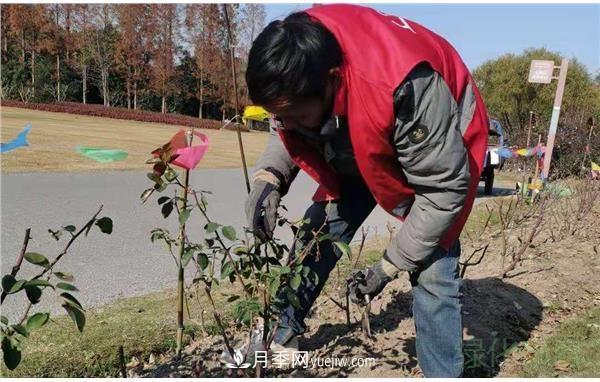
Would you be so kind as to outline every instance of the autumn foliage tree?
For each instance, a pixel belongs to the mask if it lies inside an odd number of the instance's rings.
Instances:
[[[127,108],[132,108],[132,100],[133,102],[133,109],[137,109],[138,87],[140,81],[147,68],[150,57],[149,51],[151,47],[152,37],[152,32],[155,28],[151,5],[146,4],[124,4],[116,8],[117,18],[121,32],[116,43],[115,56],[117,66],[123,74],[125,78],[126,90]]]
[[[153,48],[151,52],[152,57],[150,61],[151,69],[151,85],[155,92],[161,99],[161,113],[167,113],[167,98],[174,92],[173,83],[173,78],[175,71],[175,56],[177,52],[177,47],[176,42],[180,21],[179,23],[178,10],[179,6],[175,4],[151,4],[151,8],[154,30]]]

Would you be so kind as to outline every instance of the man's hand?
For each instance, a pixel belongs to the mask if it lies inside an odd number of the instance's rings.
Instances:
[[[254,180],[252,189],[246,202],[245,209],[249,227],[252,231],[260,240],[264,241],[271,239],[276,225],[277,211],[280,202],[281,196],[279,189],[275,184],[262,180]]]
[[[366,296],[368,295],[370,300],[371,300],[382,291],[386,284],[388,283],[389,279],[381,277],[370,268],[367,269],[353,272],[347,280],[348,284],[348,293],[352,302],[361,305],[368,303]]]
[[[366,304],[379,294],[387,284],[399,274],[400,270],[392,263],[387,258],[386,252],[383,257],[371,267],[364,270],[354,271],[347,280],[349,296],[352,302],[359,304]],[[364,297],[369,296],[369,301]]]

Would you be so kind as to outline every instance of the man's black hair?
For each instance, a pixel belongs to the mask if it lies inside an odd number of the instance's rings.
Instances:
[[[327,75],[329,70],[342,64],[342,54],[341,49],[334,35],[319,22],[304,12],[298,12],[290,15],[282,21],[278,20],[271,22],[259,35],[253,43],[249,55],[246,73],[246,80],[249,91],[249,95],[254,104],[265,105],[281,99],[294,100],[299,98],[318,97],[323,96],[326,84]]]

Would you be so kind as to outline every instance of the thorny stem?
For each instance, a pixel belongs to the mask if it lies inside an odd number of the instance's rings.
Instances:
[[[184,288],[185,278],[183,262],[182,260],[184,255],[186,238],[185,236],[186,228],[185,222],[180,225],[179,236],[180,243],[178,262],[177,260],[178,268],[177,299],[177,322],[176,345],[176,353],[177,357],[181,356],[183,344],[184,318]],[[177,211],[184,211],[187,209],[188,201],[188,193],[190,169],[185,169],[184,174],[184,186],[181,192],[181,209]],[[187,147],[191,146],[193,135],[193,129],[186,134]]]
[[[361,227],[361,242],[360,244],[358,253],[352,265],[352,269],[356,268],[358,262],[363,251],[366,238],[368,234],[368,228],[366,232],[364,228],[365,227]]]
[[[71,238],[61,253],[57,256],[53,262],[38,275],[33,278],[33,280],[38,279],[45,275],[48,271],[52,270],[53,266],[65,255],[72,244],[81,234],[94,224],[96,218],[103,209],[103,205],[100,205],[99,209],[85,225],[75,234]]]
[[[464,278],[466,271],[469,266],[474,266],[480,264],[484,257],[486,253],[489,246],[489,244],[488,244],[483,247],[477,248],[479,249],[474,250],[465,262],[460,262],[460,266],[461,264],[463,266],[460,273],[460,278]],[[481,251],[483,251],[479,259],[475,262],[471,263],[470,261],[474,256],[476,254]]]
[[[504,270],[500,278],[506,278],[508,272],[512,271],[521,260],[523,255],[539,231],[539,229],[544,218],[546,205],[546,201],[543,201],[540,209],[539,214],[531,230],[527,239],[521,246],[517,252],[513,255],[511,263]]]
[[[23,324],[28,317],[29,312],[32,306],[33,305],[31,301],[28,301],[28,304],[18,324]],[[50,279],[50,275],[49,274],[46,278],[46,282],[47,281]]]
[[[25,236],[23,244],[19,255],[17,258],[16,263],[13,267],[11,271],[11,276],[15,277],[19,271],[25,254],[27,249],[30,238],[31,228],[27,228],[25,232]],[[7,291],[3,291],[1,297],[1,302],[3,302],[7,295]]]
[[[101,211],[104,205],[101,205],[98,210],[88,222],[77,233],[73,235],[64,249],[49,266],[42,271],[39,275],[35,276],[32,280],[39,279],[53,267],[67,252],[72,243],[76,240],[76,238],[95,222],[97,216]],[[26,231],[25,239],[19,256],[16,263],[11,272],[12,277],[16,276],[20,269],[30,238],[30,227]],[[33,303],[29,302],[18,324],[22,324],[27,318]],[[1,299],[2,303],[6,297],[7,293],[3,291]],[[45,280],[48,281],[51,275],[48,275]]]
[[[216,230],[215,232],[215,236],[222,247],[225,253],[232,265],[234,271],[239,279],[245,293],[248,298],[253,297],[249,291],[247,286],[243,280],[242,276],[236,266],[234,260],[231,255],[230,250],[225,244]],[[197,206],[208,223],[212,223],[206,212],[202,206],[197,196],[197,192],[194,190],[192,190],[192,194],[195,200]],[[213,261],[214,264],[214,258]]]
[[[225,345],[233,360],[235,354],[233,349],[230,344],[223,325],[219,314],[216,307],[210,291],[210,287],[208,285],[204,287],[206,293],[213,310],[213,316],[221,332],[221,334],[224,340]]]
[[[499,208],[498,213],[501,224],[502,247],[502,266],[504,269],[504,263],[506,255],[507,249],[507,244],[506,231],[507,227],[506,227],[502,213],[502,209],[503,205],[501,201]]]

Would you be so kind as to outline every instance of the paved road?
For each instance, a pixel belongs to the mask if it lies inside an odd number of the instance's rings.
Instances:
[[[105,205],[101,216],[110,216],[114,223],[114,232],[109,237],[96,230],[87,238],[80,238],[73,246],[69,254],[63,258],[57,269],[73,273],[80,291],[80,301],[87,307],[98,306],[122,297],[136,296],[174,286],[176,277],[175,265],[172,258],[164,252],[162,244],[149,242],[149,232],[153,227],[166,227],[175,232],[177,227],[176,219],[162,220],[154,195],[146,205],[140,205],[139,196],[150,183],[142,171],[112,171],[93,173],[36,173],[4,174],[0,177],[1,189],[1,266],[3,275],[10,270],[21,247],[25,228],[32,227],[32,238],[28,250],[35,251],[54,257],[64,247],[64,241],[58,243],[48,235],[47,229],[71,224],[81,227],[96,210],[101,203]],[[194,173],[193,184],[196,189],[210,190],[214,193],[209,199],[209,211],[213,220],[233,225],[238,231],[244,223],[243,204],[246,192],[241,169],[225,170],[199,170]],[[289,211],[288,216],[294,218],[302,216],[316,187],[316,183],[301,173],[283,201]],[[378,207],[365,222],[372,232],[387,233],[386,222],[398,223]],[[22,310],[8,297],[2,314],[12,317]],[[191,219],[191,237],[196,239],[201,231],[200,219]],[[53,301],[49,306],[40,304],[42,308],[53,307],[53,311],[61,311]],[[292,238],[284,233],[283,238]],[[24,270],[22,276],[29,275]]]

